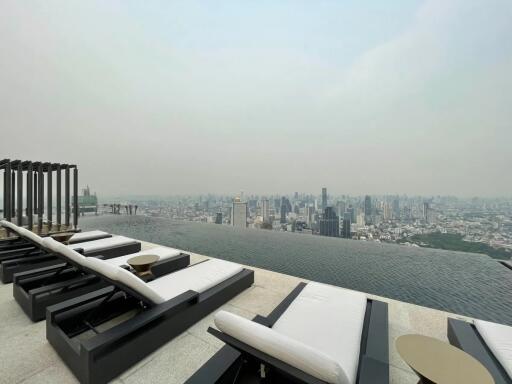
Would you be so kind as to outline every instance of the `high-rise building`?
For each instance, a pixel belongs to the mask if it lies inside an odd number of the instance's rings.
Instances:
[[[270,212],[269,200],[268,199],[264,199],[263,201],[262,199],[262,214],[263,222],[267,223],[269,222]]]
[[[215,222],[215,224],[222,224],[223,222],[223,216],[222,212],[217,212]]]
[[[350,213],[351,222],[354,223],[356,222],[356,212],[355,208],[350,205],[346,210],[346,212]]]
[[[430,223],[431,221],[431,212],[430,205],[428,202],[424,202],[423,205],[423,219],[426,223]]]
[[[320,235],[325,236],[335,237],[339,237],[339,219],[332,207],[326,207],[322,219],[320,219]]]
[[[338,201],[336,206],[337,208],[337,215],[341,218],[342,218],[346,210],[346,205],[344,201]]]
[[[365,224],[368,225],[372,223],[372,204],[371,197],[368,195],[365,196],[364,206]]]
[[[322,204],[321,209],[324,210],[326,209],[327,205],[327,188],[323,187],[325,188],[322,188]]]
[[[315,210],[313,206],[307,206],[305,209],[306,222],[309,227],[311,227],[314,221],[314,216]]]
[[[343,215],[342,228],[341,237],[349,239],[350,237],[351,239],[351,214],[347,212]]]
[[[400,203],[398,197],[394,199],[392,205],[393,203],[393,215],[394,219],[400,220]]]
[[[247,227],[247,203],[239,201],[241,199],[237,197],[233,202],[232,209],[232,216],[231,225],[236,227],[245,228]]]

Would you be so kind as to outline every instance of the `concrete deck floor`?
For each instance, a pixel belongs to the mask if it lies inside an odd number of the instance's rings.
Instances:
[[[12,284],[0,285],[0,383],[76,383],[77,381],[46,340],[45,321],[32,324],[12,297]],[[129,384],[142,383],[182,383],[217,351],[223,344],[205,331],[213,324],[213,313],[122,374],[112,382]],[[418,378],[401,359],[395,350],[395,339],[402,334],[419,333],[447,341],[446,330],[448,317],[471,320],[465,317],[372,295],[367,296],[388,302],[389,306],[390,341],[390,380],[392,384],[417,384]],[[307,280],[251,267],[255,272],[255,281],[254,285],[227,303],[222,308],[248,318],[252,318],[257,314],[266,315],[301,281]],[[202,260],[206,257],[191,253],[191,264]],[[143,250],[156,245],[143,242]]]

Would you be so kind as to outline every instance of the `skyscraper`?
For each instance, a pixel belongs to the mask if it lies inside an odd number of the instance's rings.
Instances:
[[[351,239],[351,214],[347,212],[343,215],[343,216],[342,228],[341,237],[349,239],[350,237]]]
[[[332,207],[326,207],[323,217],[320,220],[320,235],[324,236],[335,237],[339,237],[339,219]]]
[[[262,202],[262,214],[263,222],[269,222],[270,210],[269,204],[269,200],[267,199],[263,199]]]
[[[322,188],[322,204],[321,209],[324,210],[327,208],[327,190],[324,186],[324,188]]]
[[[392,205],[393,203],[393,215],[394,219],[400,219],[400,204],[399,199],[398,197],[394,199]]]
[[[423,218],[426,223],[430,223],[430,217],[431,219],[430,210],[430,206],[428,202],[424,202],[423,205]]]
[[[223,216],[222,212],[217,212],[215,222],[215,224],[222,224],[223,220]]]
[[[247,228],[247,203],[239,201],[241,199],[237,197],[233,202],[232,211],[232,218],[231,222],[232,226],[243,228]]]
[[[368,194],[367,196],[366,194],[364,204],[365,224],[368,225],[372,223],[372,203],[371,198]]]

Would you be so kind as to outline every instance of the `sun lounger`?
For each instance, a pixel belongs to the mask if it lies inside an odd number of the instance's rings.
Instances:
[[[82,268],[87,266],[87,258],[66,246],[51,239],[43,239],[43,245],[63,262],[59,264],[15,274],[13,280],[13,294],[15,299],[32,321],[37,321],[45,319],[47,307],[58,303],[108,286],[108,282],[94,274],[89,274]],[[130,258],[143,255],[156,255],[160,260],[153,265],[153,276],[172,272],[185,267],[190,264],[190,256],[175,249],[164,247],[157,247],[152,249],[104,260],[114,266],[128,268],[127,262]]]
[[[128,271],[96,258],[87,258],[88,265],[85,270],[100,277],[112,286],[48,307],[46,319],[47,325],[47,339],[81,383],[106,383],[184,331],[199,320],[250,286],[254,280],[254,272],[234,263],[220,260],[211,259],[146,282]]]
[[[17,233],[29,242],[35,246],[24,251],[18,250],[4,253],[0,252],[0,278],[3,283],[12,283],[13,275],[17,273],[49,266],[61,263],[61,261],[47,249],[43,246],[43,238],[32,232],[23,228],[17,227]],[[111,236],[111,237],[71,244],[66,246],[87,256],[96,256],[101,255],[107,258],[115,257],[140,251],[141,247],[140,242],[134,240],[123,236]]]
[[[473,324],[463,321],[455,319],[448,319],[448,338],[451,344],[463,350],[481,362],[487,369],[493,377],[496,384],[512,384],[512,327],[500,324],[479,320],[475,320]]]
[[[186,383],[253,383],[263,376],[267,383],[288,383],[389,384],[388,329],[387,304],[366,298],[364,294],[318,283],[302,283],[267,317],[256,316],[252,321],[225,311],[218,312],[214,318],[218,330],[210,327],[207,331],[227,344],[190,378]]]

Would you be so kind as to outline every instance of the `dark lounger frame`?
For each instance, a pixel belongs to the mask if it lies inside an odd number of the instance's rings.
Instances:
[[[221,384],[244,383],[255,383],[259,375],[260,363],[266,364],[266,383],[298,383],[319,384],[324,382],[314,377],[260,351],[230,336],[210,327],[207,331],[227,344],[198,370],[186,383],[190,384],[213,383]],[[389,363],[388,312],[387,303],[368,299],[362,335],[357,381],[358,384],[389,384]],[[271,328],[307,284],[300,283],[267,317],[256,316],[253,321]]]
[[[474,325],[467,322],[455,319],[448,319],[448,338],[451,344],[461,349],[481,362],[494,378],[495,384],[512,384],[512,380],[490,350]]]
[[[0,260],[0,280],[4,283],[9,283],[13,281],[13,274],[56,265],[62,263],[62,259],[59,259],[55,254],[37,249],[35,250],[29,250],[24,253],[11,256],[6,260]],[[106,258],[111,258],[141,251],[141,243],[135,240],[124,245],[120,245],[104,248],[96,251],[85,253],[79,249],[75,249],[86,256],[102,256]]]
[[[164,303],[155,305],[129,288],[118,282],[108,281],[116,287],[110,287],[49,307],[46,315],[47,339],[81,383],[92,384],[105,383],[114,378],[157,349],[187,329],[202,318],[252,285],[254,281],[254,274],[252,270],[244,269],[239,273],[202,293],[188,291]],[[74,337],[99,325],[125,312],[138,307],[139,313],[127,320],[86,340],[79,340]]]
[[[15,274],[13,284],[13,295],[15,299],[30,319],[35,322],[45,319],[47,307],[64,301],[105,287],[109,285],[106,281],[93,274],[88,274],[78,265],[68,262],[52,266]],[[152,266],[152,276],[158,276],[187,267],[190,263],[190,255],[182,253],[181,254],[159,261]]]

